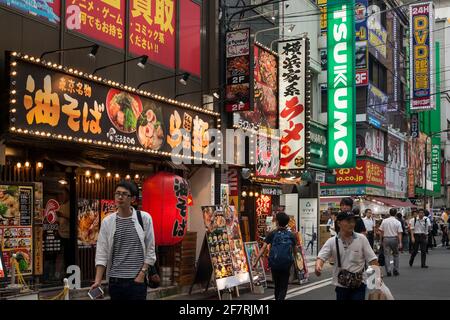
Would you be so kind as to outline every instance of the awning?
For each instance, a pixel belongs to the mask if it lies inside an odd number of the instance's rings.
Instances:
[[[188,171],[189,171],[189,168],[187,167],[183,164],[175,164],[174,162],[170,161],[166,161],[165,163],[170,167],[173,169],[177,170]]]
[[[345,197],[320,197],[320,202],[323,203],[340,203],[340,201]]]
[[[371,198],[380,202],[381,202],[387,206],[392,207],[411,207],[409,208],[418,207],[415,205],[408,199],[405,201],[401,201],[403,200],[393,198],[377,197],[371,197]]]

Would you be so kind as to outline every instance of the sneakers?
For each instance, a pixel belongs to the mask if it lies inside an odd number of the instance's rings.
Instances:
[[[399,272],[396,270],[393,271],[394,276],[399,276]]]
[[[392,273],[391,272],[387,272],[387,276],[390,277],[392,276]]]

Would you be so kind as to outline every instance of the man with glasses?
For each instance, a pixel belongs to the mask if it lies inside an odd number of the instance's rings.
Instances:
[[[142,211],[138,213],[131,205],[139,193],[136,186],[129,182],[122,182],[117,185],[114,193],[117,212],[109,215],[102,222],[97,243],[96,256],[96,275],[94,284],[91,286],[91,290],[100,286],[105,272],[109,283],[109,293],[112,300],[146,300],[147,290],[145,278],[150,269],[154,270],[154,265],[156,261],[154,234],[152,219],[148,213]]]

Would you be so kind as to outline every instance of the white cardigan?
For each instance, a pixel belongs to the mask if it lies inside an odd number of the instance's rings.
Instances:
[[[112,259],[114,236],[116,229],[116,222],[117,212],[108,215],[102,222],[97,242],[95,262],[96,266],[101,265],[107,267],[107,280],[108,278],[108,271],[112,264]],[[133,221],[144,251],[144,263],[148,264],[152,266],[155,264],[156,260],[155,248],[154,231],[151,215],[144,211],[141,211],[142,221],[143,219],[144,231],[138,221],[136,210],[132,208],[133,211],[132,216]]]

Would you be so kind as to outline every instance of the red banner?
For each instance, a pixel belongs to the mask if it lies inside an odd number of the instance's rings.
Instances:
[[[66,3],[66,27],[69,29],[109,45],[122,49],[124,48],[125,32],[124,26],[125,20],[125,0],[100,0],[96,1],[88,0],[68,0]]]
[[[150,60],[167,67],[175,69],[175,46],[176,24],[176,8],[174,0],[132,0],[128,2],[130,6],[129,22],[130,26],[129,35],[129,51],[138,55],[148,55]]]
[[[257,218],[256,231],[256,235],[258,243],[259,243],[261,247],[263,243],[263,239],[266,235],[267,227],[266,222],[266,218],[271,214],[272,210],[272,199],[270,195],[260,195],[256,200],[256,212]]]
[[[201,55],[201,5],[191,0],[180,1],[180,8],[179,47],[179,68],[199,77],[201,76],[201,67],[200,63]]]
[[[385,187],[385,170],[384,166],[367,160],[357,160],[356,168],[346,169],[341,169],[337,170],[336,177],[336,185],[370,185],[382,187]]]

